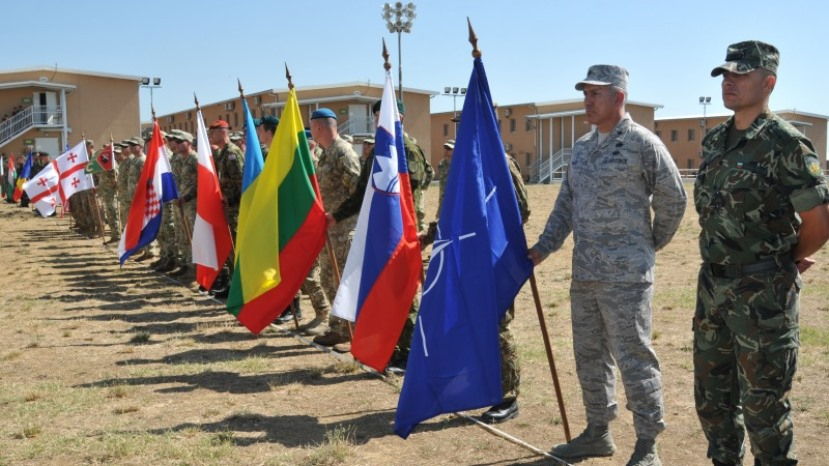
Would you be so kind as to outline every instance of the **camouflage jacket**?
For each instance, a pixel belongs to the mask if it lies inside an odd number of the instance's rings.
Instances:
[[[353,194],[357,186],[361,171],[359,159],[351,145],[338,136],[330,146],[324,149],[318,161],[316,170],[319,187],[323,202],[327,210],[340,205]]]
[[[229,206],[238,206],[241,199],[242,183],[244,160],[244,155],[241,150],[234,143],[228,143],[224,148],[216,151],[214,157],[218,177],[223,198],[226,199]]]
[[[171,167],[179,192],[179,197],[185,204],[195,200],[197,195],[198,163],[198,158],[196,153],[192,151],[188,155],[183,155],[176,153],[171,160]]]
[[[360,162],[361,164],[360,174],[355,189],[347,199],[343,200],[332,214],[336,221],[340,222],[359,213],[368,183],[369,178],[373,165],[375,155],[373,147],[366,158]]]
[[[686,207],[687,199],[677,168],[665,146],[655,135],[626,115],[602,142],[598,143],[598,132],[594,131],[580,138],[574,145],[572,159],[553,209],[535,247],[545,257],[560,248],[571,230],[574,236],[574,249],[572,262],[573,280],[625,283],[652,283],[656,252],[668,243],[678,228]]]
[[[508,165],[517,200],[522,221],[522,224],[526,224],[527,221],[531,212],[529,205],[528,197],[523,178],[516,160],[511,156],[507,155]]]
[[[434,172],[422,148],[404,133],[404,147],[406,154],[408,168],[412,190],[419,189],[426,189],[431,182],[434,176]]]
[[[126,196],[129,194],[129,179],[130,167],[134,159],[131,155],[121,162],[117,164],[118,173],[117,178],[117,190],[120,195],[119,199],[126,202],[132,199]]]
[[[786,121],[769,112],[759,116],[733,147],[725,147],[728,133],[734,117],[712,129],[703,141],[703,159],[695,184],[694,200],[701,227],[699,245],[703,261],[720,264],[748,264],[772,257],[789,258],[798,240],[799,218],[795,214],[829,202],[829,195],[820,164],[810,141]]]
[[[134,197],[146,159],[146,154],[143,154],[139,157],[135,157],[131,160],[128,178],[128,193],[131,200]]]

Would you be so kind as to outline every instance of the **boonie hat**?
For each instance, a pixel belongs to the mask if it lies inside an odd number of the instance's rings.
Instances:
[[[613,65],[600,64],[591,66],[588,71],[586,78],[575,85],[575,90],[582,91],[585,85],[599,85],[597,86],[611,85],[620,89],[627,91],[629,72],[624,68],[619,66]]]
[[[720,75],[724,72],[728,72],[740,74],[746,74],[758,68],[762,68],[776,74],[779,63],[779,51],[775,46],[756,40],[751,40],[733,44],[728,47],[726,56],[725,63],[715,68],[711,72],[711,76],[715,77]]]

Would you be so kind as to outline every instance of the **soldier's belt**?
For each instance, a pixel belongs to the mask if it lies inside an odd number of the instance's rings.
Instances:
[[[781,267],[778,260],[774,258],[769,258],[761,261],[749,264],[719,264],[711,263],[707,264],[713,276],[719,278],[740,278],[749,275],[776,270]]]

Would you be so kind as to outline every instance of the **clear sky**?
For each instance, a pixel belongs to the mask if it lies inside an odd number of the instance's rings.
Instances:
[[[590,64],[608,63],[626,66],[630,72],[630,99],[663,105],[656,117],[702,115],[699,96],[712,96],[707,114],[727,114],[720,97],[720,78],[710,78],[710,70],[723,62],[728,44],[755,38],[775,44],[782,52],[778,84],[771,98],[771,107],[829,115],[829,92],[826,85],[829,3],[822,1],[632,1],[482,0],[475,1],[415,0],[417,13],[411,33],[402,34],[403,86],[442,92],[444,86],[466,87],[472,68],[466,21],[468,15],[477,33],[494,100],[501,105],[580,98],[572,85],[584,77]],[[381,39],[385,38],[391,54],[394,80],[397,84],[397,33],[389,33],[381,16],[382,1],[354,0],[283,1],[143,0],[136,2],[92,0],[4,2],[3,69],[43,66],[162,78],[161,88],[154,89],[154,103],[159,116],[193,106],[194,91],[204,104],[237,96],[236,81],[239,77],[247,92],[286,88],[284,63],[290,67],[295,85],[301,87],[361,81],[384,82]],[[433,111],[452,111],[452,98],[438,95],[432,102]],[[142,121],[149,118],[149,89],[141,89]]]

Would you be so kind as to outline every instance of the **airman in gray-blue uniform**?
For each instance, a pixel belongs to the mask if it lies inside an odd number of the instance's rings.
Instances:
[[[616,450],[607,424],[617,416],[614,367],[619,367],[627,396],[627,406],[632,412],[637,439],[633,455],[627,464],[631,466],[661,465],[654,440],[665,427],[661,375],[658,360],[651,341],[652,308],[655,253],[671,240],[683,216],[687,201],[678,170],[664,144],[652,133],[632,120],[626,111],[628,72],[622,67],[610,65],[591,66],[586,79],[575,85],[583,93],[587,121],[596,128],[574,144],[571,163],[545,228],[538,241],[528,252],[535,265],[560,247],[571,231],[574,237],[571,292],[573,342],[576,365],[588,425],[584,432],[567,444],[557,445],[551,452],[565,458],[611,456]]]
[[[698,277],[697,305],[693,321],[694,339],[694,389],[696,410],[708,442],[707,456],[718,466],[743,465],[745,430],[749,436],[755,465],[794,465],[798,463],[793,447],[794,434],[789,394],[796,369],[799,344],[798,299],[803,283],[800,276],[814,261],[808,257],[822,247],[829,237],[829,191],[812,143],[789,123],[769,111],[767,103],[776,83],[779,52],[774,46],[758,41],[745,41],[728,46],[725,63],[712,71],[711,76],[721,76],[723,105],[734,112],[734,116],[711,130],[703,140],[703,160],[695,182],[694,199],[701,228],[699,241],[702,264]]]

